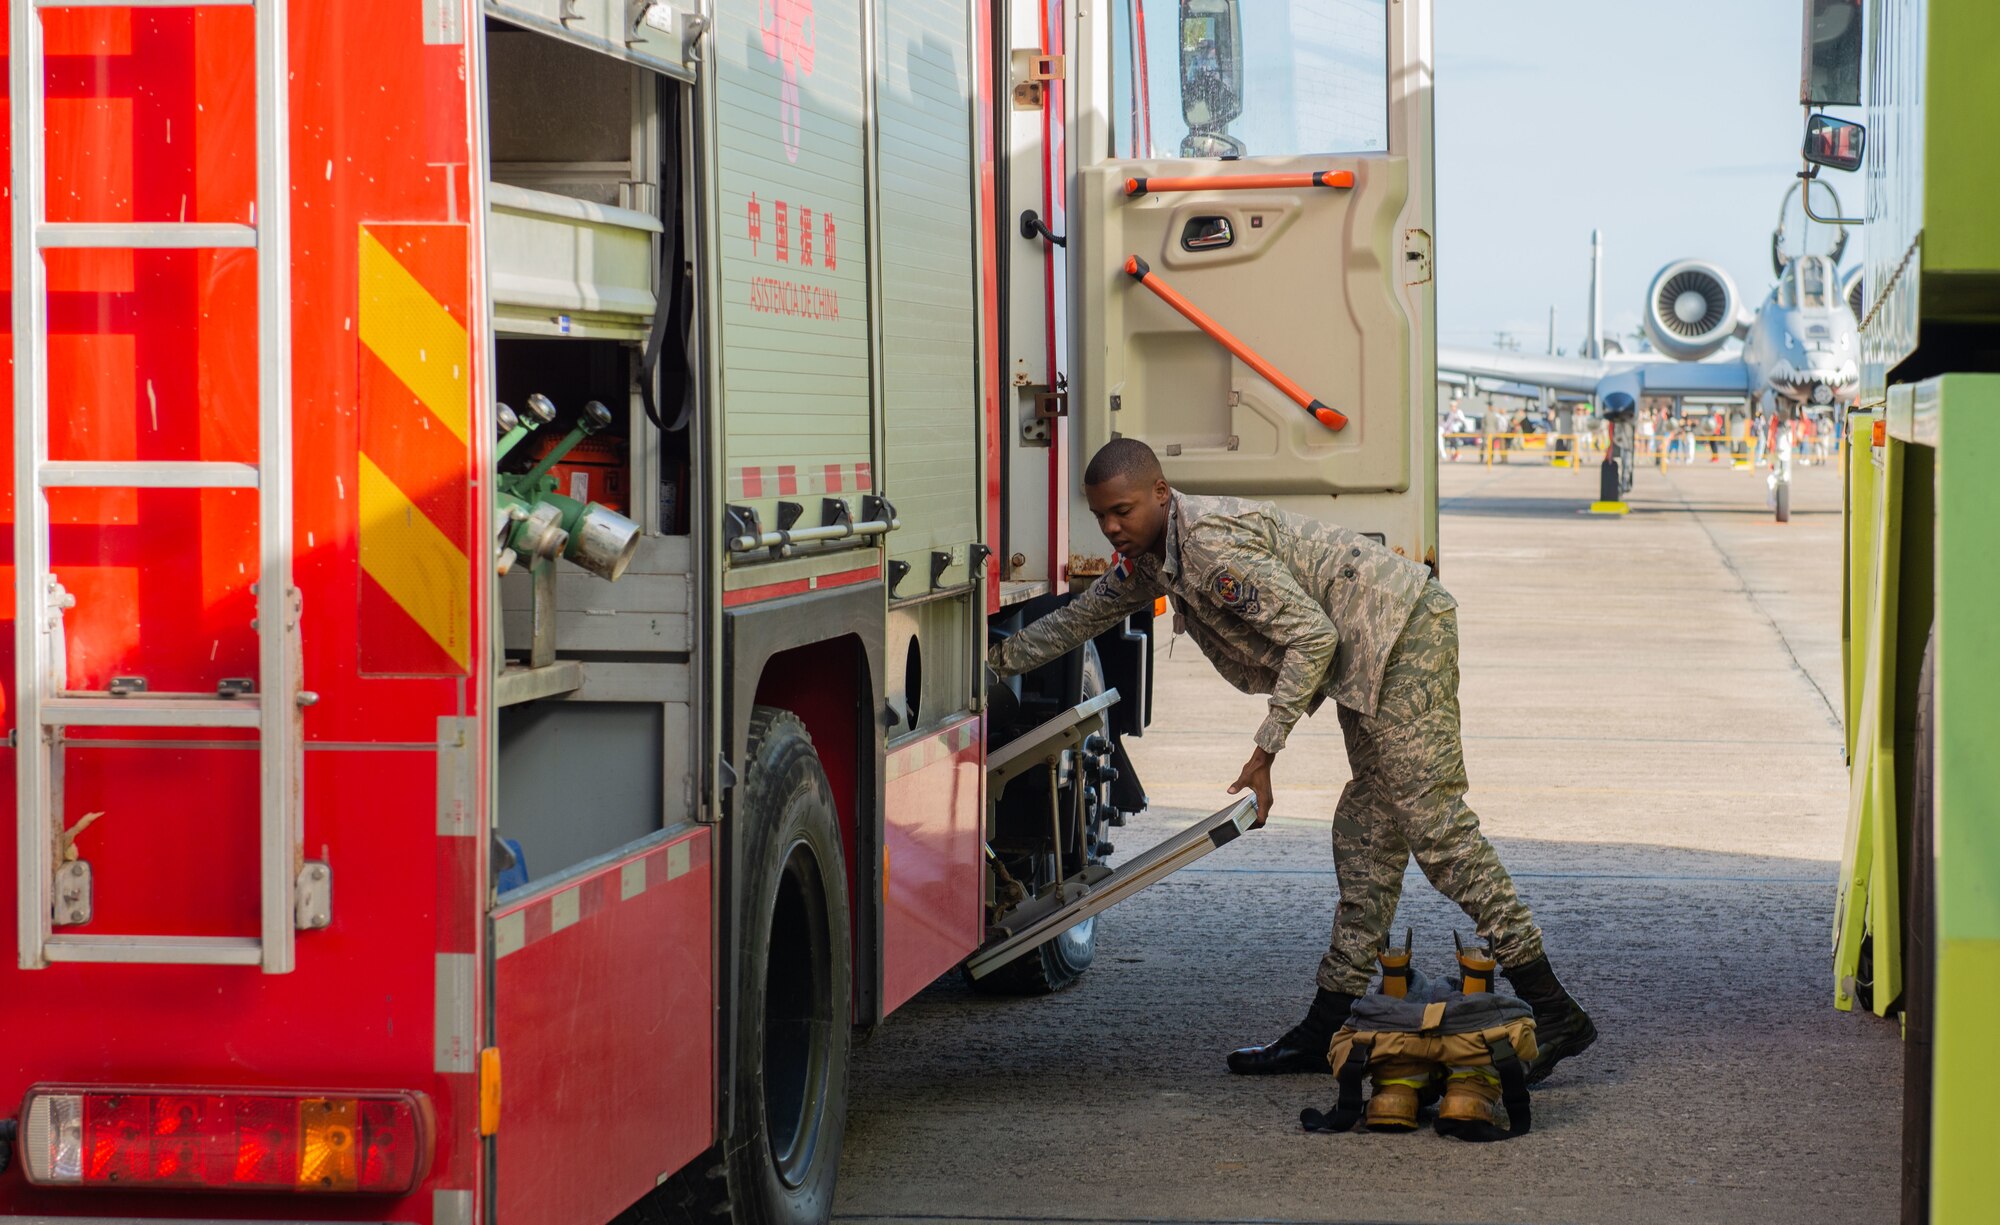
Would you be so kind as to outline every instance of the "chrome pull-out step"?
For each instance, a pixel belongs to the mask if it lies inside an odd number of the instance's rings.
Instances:
[[[1064,881],[1060,889],[1051,889],[1008,912],[998,927],[1008,934],[969,957],[964,965],[972,978],[981,978],[1083,921],[1202,858],[1250,828],[1256,818],[1255,797],[1245,797],[1115,868],[1095,864]]]
[[[1078,747],[1089,734],[1102,729],[1105,711],[1121,699],[1114,687],[1085,700],[1025,733],[988,756],[987,767],[989,805],[996,804],[1005,784],[1026,770],[1044,765],[1048,757]]]

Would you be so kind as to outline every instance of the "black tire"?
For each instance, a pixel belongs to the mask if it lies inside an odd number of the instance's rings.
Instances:
[[[851,962],[850,923],[841,833],[830,786],[804,724],[790,712],[757,706],[751,719],[749,760],[735,809],[740,831],[741,973],[737,999],[729,1133],[720,1145],[619,1218],[617,1225],[710,1225],[724,1218],[742,1225],[819,1225],[830,1218],[847,1112]]]
[[[1076,983],[1095,960],[1098,916],[1092,916],[1065,930],[1062,934],[979,979],[965,978],[977,994],[1001,996],[1041,996],[1063,991]],[[1095,644],[1084,645],[1081,697],[1088,698],[1102,693],[1107,686],[1104,668]],[[1042,855],[1031,865],[1025,884],[1032,895],[1054,882],[1054,855]]]
[[[1926,643],[1919,674],[1911,788],[1908,889],[1903,960],[1904,1076],[1901,1221],[1906,1225],[1928,1225],[1931,1146],[1932,1048],[1935,1018],[1936,963],[1935,780],[1935,628]]]
[[[1776,521],[1780,523],[1788,523],[1790,518],[1790,481],[1781,481],[1776,485],[1775,494],[1775,505]]]

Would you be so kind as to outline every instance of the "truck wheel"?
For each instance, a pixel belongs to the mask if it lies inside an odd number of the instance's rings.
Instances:
[[[1935,783],[1935,630],[1933,626],[1922,658],[1917,691],[1910,821],[1907,919],[1904,934],[1904,1077],[1901,1220],[1906,1225],[1926,1225],[1930,1221],[1929,1198],[1931,1147],[1932,1047],[1935,1019],[1936,962]]]
[[[790,712],[758,706],[751,717],[749,762],[735,808],[740,829],[741,975],[734,1014],[734,1069],[730,1076],[729,1133],[720,1144],[619,1219],[618,1225],[709,1225],[723,1218],[745,1225],[816,1225],[829,1220],[846,1119],[851,985],[850,923],[841,833],[829,784],[805,726]]]

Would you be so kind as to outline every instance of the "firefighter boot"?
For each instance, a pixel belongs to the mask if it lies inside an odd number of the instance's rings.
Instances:
[[[1558,981],[1545,956],[1519,966],[1505,969],[1504,973],[1520,998],[1531,1006],[1535,1017],[1537,1054],[1527,1074],[1528,1083],[1544,1080],[1561,1060],[1580,1054],[1595,1041],[1597,1033],[1590,1017]]]
[[[1333,1037],[1345,1021],[1356,999],[1353,995],[1328,990],[1322,987],[1318,991],[1306,1019],[1269,1045],[1245,1047],[1230,1053],[1226,1061],[1230,1071],[1240,1074],[1268,1074],[1330,1072],[1327,1057]]]
[[[1450,1075],[1433,1128],[1440,1135],[1470,1140],[1498,1139],[1505,1134],[1500,1126],[1498,1109],[1502,1095],[1500,1079],[1490,1068],[1454,1068]]]

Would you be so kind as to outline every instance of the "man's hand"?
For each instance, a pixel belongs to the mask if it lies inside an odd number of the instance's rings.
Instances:
[[[1256,800],[1257,816],[1251,828],[1262,828],[1271,814],[1273,801],[1270,772],[1275,756],[1260,746],[1253,749],[1253,753],[1235,782],[1228,788],[1227,794],[1234,795],[1249,787]]]

